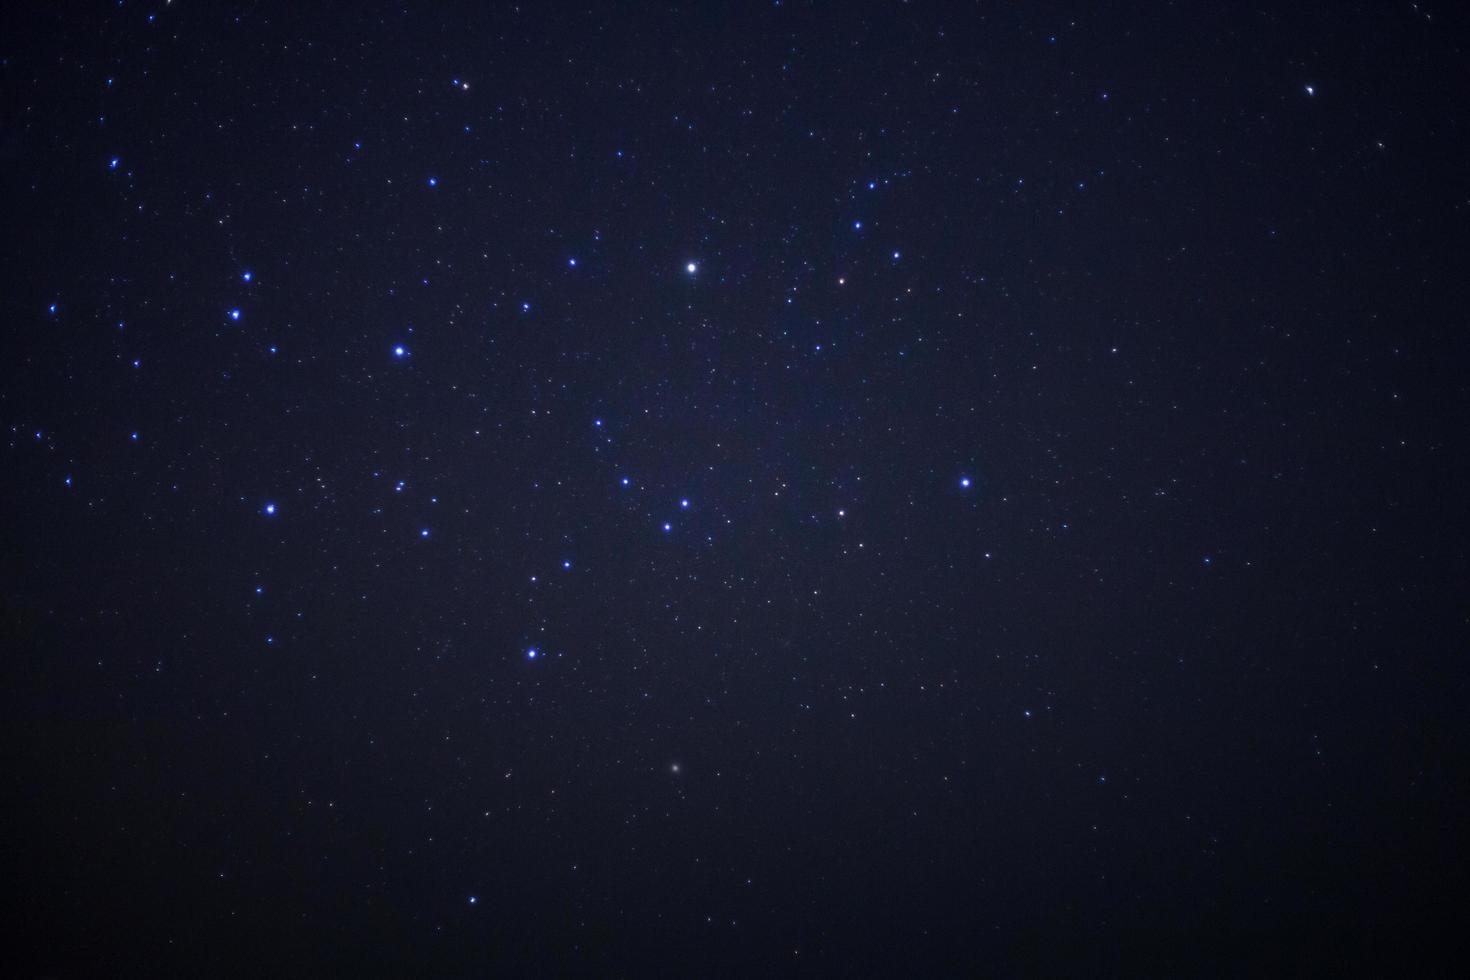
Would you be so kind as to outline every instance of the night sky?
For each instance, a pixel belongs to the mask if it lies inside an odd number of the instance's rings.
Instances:
[[[1459,939],[1467,875],[1467,313],[1470,308],[1470,16],[1444,3],[856,4],[77,3],[7,4],[0,18],[0,174],[4,216],[0,599],[4,911],[18,976],[626,976],[1347,975],[1374,963],[1414,968]]]

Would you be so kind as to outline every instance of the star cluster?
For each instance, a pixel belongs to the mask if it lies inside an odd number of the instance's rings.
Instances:
[[[1291,973],[1279,936],[1322,950],[1432,924],[1464,858],[1453,837],[1465,642],[1463,478],[1465,309],[1464,29],[1419,6],[1338,12],[1189,3],[1154,9],[863,4],[826,11],[787,1],[753,6],[319,5],[91,4],[0,13],[6,171],[5,574],[12,889],[27,909],[26,973],[342,975],[875,975]]]

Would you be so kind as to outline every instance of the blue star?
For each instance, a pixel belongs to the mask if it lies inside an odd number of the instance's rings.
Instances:
[[[574,267],[577,265],[577,259],[574,257],[569,257],[568,262],[569,266]]]
[[[527,649],[527,658],[533,660],[537,658],[538,652],[536,648],[532,647]]]
[[[686,264],[686,272],[691,275],[695,274],[698,269],[697,263],[691,261]]]
[[[626,477],[622,477],[620,481],[622,486],[630,486],[630,478]]]
[[[64,478],[64,483],[67,487],[71,487],[73,482],[73,478],[69,475]]]
[[[268,516],[274,516],[276,513],[277,507],[274,502],[269,502],[264,505],[263,511]]]
[[[120,163],[120,159],[115,157],[110,159],[109,164],[109,169],[116,170]]]
[[[242,278],[243,282],[248,283],[252,282],[253,278],[253,273],[247,270],[242,273]]]
[[[972,484],[971,478],[967,476],[960,477],[960,485],[962,489],[969,489]]]
[[[570,570],[573,564],[568,560],[564,560],[562,564],[564,569]]]
[[[405,487],[405,481],[400,480],[395,483],[395,492],[402,492]]]
[[[438,182],[436,177],[430,177],[427,179],[427,183],[430,188],[437,187]]]
[[[393,354],[395,358],[401,359],[407,356],[408,353],[405,347],[401,345],[396,345],[393,349]]]
[[[862,222],[859,220],[853,223],[854,230],[861,230],[862,226]]]
[[[239,321],[241,318],[241,310],[238,308],[233,308],[228,311],[229,318],[233,321]]]
[[[473,895],[468,898],[469,905],[475,905],[477,902],[477,897]]]
[[[687,509],[689,507],[690,503],[688,499],[681,499],[680,504],[681,508]]]
[[[263,594],[263,587],[258,585],[254,589],[254,593],[258,595]]]
[[[670,532],[672,528],[670,523],[665,522],[662,526],[664,532]]]
[[[529,302],[523,302],[521,307],[523,313],[527,313],[530,311],[531,305]]]
[[[420,531],[421,538],[427,539],[430,535],[430,528],[422,528]]]
[[[139,433],[135,431],[130,434],[130,439],[135,442],[139,440]]]
[[[57,304],[53,303],[48,306],[48,311],[51,315],[55,315],[57,311]]]
[[[594,426],[601,428],[604,422],[600,419],[594,419]]]

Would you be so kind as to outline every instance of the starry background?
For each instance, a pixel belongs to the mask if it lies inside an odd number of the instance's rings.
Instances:
[[[3,761],[6,902],[24,975],[328,975],[947,975],[1129,969],[1147,973],[1340,972],[1375,955],[1401,964],[1447,943],[1464,892],[1466,564],[1467,20],[1452,4],[991,4],[383,5],[158,3],[8,5],[0,17],[4,204]]]

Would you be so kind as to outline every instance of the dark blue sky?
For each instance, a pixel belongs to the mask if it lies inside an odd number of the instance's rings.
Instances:
[[[1463,10],[1444,4],[622,4],[125,4],[12,4],[0,17],[0,179],[4,187],[3,535],[0,544],[7,901],[23,976],[218,975],[624,976],[1333,975],[1430,959],[1454,928],[1465,881],[1466,413],[1467,25]]]

